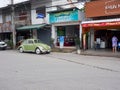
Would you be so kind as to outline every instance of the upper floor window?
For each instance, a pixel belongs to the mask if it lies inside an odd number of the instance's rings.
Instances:
[[[5,18],[5,22],[7,22],[11,21],[11,15],[6,15]]]
[[[27,18],[27,12],[23,12],[19,13],[19,20],[26,20]]]

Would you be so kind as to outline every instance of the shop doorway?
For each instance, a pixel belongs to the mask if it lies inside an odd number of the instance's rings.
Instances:
[[[95,30],[95,42],[96,42],[100,45],[96,48],[107,49],[112,49],[112,38],[114,34],[118,39],[118,42],[120,42],[120,30],[116,29],[105,29],[103,30]]]
[[[51,45],[51,41],[50,43],[51,39],[51,29],[49,28],[46,29],[42,28],[41,29],[37,31],[37,38],[41,40],[42,42],[47,44],[50,45]]]
[[[62,45],[67,47],[70,46],[75,46],[75,38],[78,37],[79,39],[79,25],[70,25],[68,26],[58,26],[57,29],[57,46],[61,45],[60,44],[60,36],[63,36],[64,38],[64,45]]]
[[[16,41],[17,43],[15,44],[18,44],[17,47],[18,45],[19,47],[19,42],[20,42],[25,39],[27,39],[31,37],[31,31],[29,30],[24,30],[22,31],[17,31],[16,37]]]

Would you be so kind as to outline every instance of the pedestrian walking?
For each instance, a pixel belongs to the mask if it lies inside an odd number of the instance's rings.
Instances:
[[[117,44],[118,38],[115,36],[113,36],[112,39],[112,51],[115,53],[117,49]]]

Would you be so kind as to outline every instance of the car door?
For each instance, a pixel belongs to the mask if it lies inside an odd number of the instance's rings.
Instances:
[[[27,45],[28,47],[28,40],[25,40],[22,44],[24,51],[27,51],[28,50]]]
[[[33,41],[31,40],[26,40],[24,44],[24,50],[27,51],[32,51],[33,43]]]
[[[30,51],[34,51],[34,44],[33,40],[28,40],[27,50]]]

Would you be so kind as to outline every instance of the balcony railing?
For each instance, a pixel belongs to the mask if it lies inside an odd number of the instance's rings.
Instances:
[[[15,21],[15,26],[17,27],[29,25],[31,24],[30,21],[31,20],[19,20]]]

